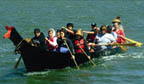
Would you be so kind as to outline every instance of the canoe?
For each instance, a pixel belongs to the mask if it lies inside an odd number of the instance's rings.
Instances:
[[[6,28],[8,31],[4,36],[4,38],[8,38],[13,42],[22,58],[25,66],[28,72],[37,71],[42,71],[50,69],[59,69],[67,67],[75,67],[75,65],[73,59],[71,57],[70,53],[51,52],[40,48],[41,47],[36,47],[31,45],[24,40],[16,30],[14,27],[10,27],[6,26]],[[107,56],[116,54],[117,53],[121,53],[122,51],[123,50],[119,47],[116,47],[118,48],[104,50],[102,51],[98,51],[91,53],[90,52],[91,59],[96,58],[103,56]],[[75,57],[75,59],[78,65],[85,63],[89,61],[87,57],[86,58],[85,54],[77,54],[76,52]]]

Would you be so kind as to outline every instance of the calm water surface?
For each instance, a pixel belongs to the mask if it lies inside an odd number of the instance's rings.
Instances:
[[[144,47],[140,48],[132,47],[129,48],[128,52],[121,54],[114,55],[94,60],[97,66],[93,68],[90,63],[85,64],[80,66],[81,70],[77,70],[74,68],[67,68],[59,70],[51,70],[43,72],[36,72],[30,73],[26,72],[25,68],[22,61],[17,70],[14,70],[13,67],[17,61],[20,55],[14,55],[13,51],[14,51],[15,47],[9,39],[3,39],[3,34],[7,32],[4,27],[6,25],[12,26],[11,25],[15,26],[19,33],[25,38],[33,36],[33,28],[40,28],[43,33],[47,36],[47,30],[52,27],[56,29],[66,25],[66,23],[70,22],[74,23],[75,29],[81,28],[84,30],[89,30],[91,22],[96,22],[98,26],[105,24],[111,24],[111,23],[115,16],[121,16],[121,21],[124,27],[126,34],[126,36],[137,41],[144,42],[143,38],[144,34],[144,1],[142,0],[88,0],[90,1],[82,0],[77,1],[71,0],[31,0],[0,0],[0,84],[144,84]]]

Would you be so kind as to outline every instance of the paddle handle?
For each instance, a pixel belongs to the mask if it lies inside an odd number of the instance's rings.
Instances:
[[[138,42],[134,40],[121,36],[121,38],[122,38],[132,43],[135,43],[137,47],[140,47],[144,44],[139,42]]]
[[[88,55],[81,47],[82,46],[79,46],[81,50],[82,50],[85,55],[94,66],[97,66],[95,64]]]
[[[18,66],[22,57],[23,56],[20,56],[17,62],[14,67],[15,70]]]
[[[75,64],[78,70],[80,69],[74,57],[72,56],[74,56],[71,51],[65,39],[64,41],[70,53]]]

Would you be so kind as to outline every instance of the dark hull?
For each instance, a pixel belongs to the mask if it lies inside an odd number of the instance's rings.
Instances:
[[[65,54],[67,53],[51,52],[47,51],[40,49],[41,48],[31,46],[26,43],[26,44],[22,46],[21,55],[23,59],[25,66],[28,72],[29,71],[41,71],[49,69],[59,69],[64,68],[70,66],[70,67],[74,67],[75,65],[72,59],[71,60],[71,55],[69,53]],[[105,56],[112,55],[118,53],[120,53],[122,51],[121,48],[114,48],[116,49],[111,49],[102,51],[98,51],[93,53],[91,53],[91,58],[94,59],[92,58],[97,58],[101,56]],[[83,54],[75,54],[75,58],[77,63],[79,64],[77,65],[82,64],[86,62],[89,61],[87,57]]]

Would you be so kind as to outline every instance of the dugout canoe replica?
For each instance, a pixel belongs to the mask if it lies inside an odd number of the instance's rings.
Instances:
[[[74,61],[71,56],[70,53],[51,52],[40,48],[40,47],[33,46],[22,38],[19,33],[18,33],[14,27],[11,27],[7,26],[5,27],[8,31],[4,36],[4,38],[9,38],[13,43],[16,47],[16,48],[20,53],[18,54],[20,54],[26,69],[27,69],[28,72],[37,71],[42,71],[52,69],[61,69],[67,67],[75,67],[75,65]],[[97,58],[103,56],[114,55],[114,54],[122,52],[122,50],[119,46],[118,48],[105,50],[101,51],[97,51],[92,53],[90,53],[91,58],[93,61],[93,58]],[[78,65],[88,62],[89,60],[85,54],[77,54],[73,55],[75,56],[75,61],[76,61]]]

